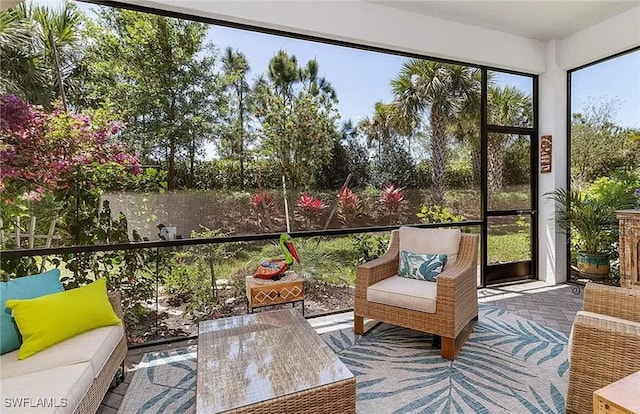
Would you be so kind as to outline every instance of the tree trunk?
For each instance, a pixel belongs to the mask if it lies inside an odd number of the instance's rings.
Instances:
[[[477,142],[471,142],[472,148],[471,147],[472,167],[472,183],[474,187],[479,187],[481,184],[481,152],[480,147]]]
[[[245,134],[244,125],[244,107],[242,87],[242,83],[240,83],[238,95],[238,101],[239,131],[238,129],[239,137],[239,151],[240,173],[240,190],[244,190],[244,184],[245,180],[244,173],[244,132]]]
[[[504,144],[502,139],[494,136],[490,136],[488,146],[488,187],[490,192],[494,193],[502,191],[503,187],[503,175],[504,153]]]
[[[431,146],[432,178],[433,182],[432,187],[432,199],[434,204],[442,206],[446,187],[446,149],[447,145],[446,126],[446,119],[444,115],[440,113],[436,110],[431,111],[430,119],[432,136],[431,137]]]

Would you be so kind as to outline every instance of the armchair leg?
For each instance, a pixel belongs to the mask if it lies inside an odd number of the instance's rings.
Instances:
[[[355,334],[359,335],[363,335],[364,333],[364,317],[360,316],[354,316],[354,330]]]
[[[470,335],[478,321],[478,316],[472,319],[458,335],[456,338],[452,338],[442,337],[441,342],[441,355],[442,357],[450,360],[454,360],[457,354],[460,350]]]

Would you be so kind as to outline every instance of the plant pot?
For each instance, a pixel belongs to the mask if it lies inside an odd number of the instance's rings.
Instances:
[[[577,266],[583,277],[594,279],[602,279],[608,275],[610,270],[609,254],[590,254],[583,252],[578,252],[577,257]]]

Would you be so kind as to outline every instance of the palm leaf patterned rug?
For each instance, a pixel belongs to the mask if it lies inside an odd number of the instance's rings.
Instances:
[[[440,351],[431,347],[431,337],[423,333],[386,324],[380,324],[363,336],[354,335],[352,329],[345,329],[321,335],[325,341],[354,374],[357,380],[357,412],[362,414],[387,413],[564,413],[568,373],[567,338],[561,333],[493,306],[481,304],[478,324],[454,362],[440,358]],[[145,354],[133,378],[120,408],[120,413],[191,413],[195,411],[196,351],[195,347]]]

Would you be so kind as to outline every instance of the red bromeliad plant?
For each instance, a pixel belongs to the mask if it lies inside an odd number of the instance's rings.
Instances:
[[[342,224],[348,227],[350,226],[352,221],[360,212],[361,206],[362,204],[358,196],[354,193],[347,187],[345,187],[338,197],[339,219],[341,220]]]
[[[272,195],[268,192],[264,191],[260,191],[260,192],[253,194],[251,202],[254,208],[263,211],[268,209],[273,206],[274,201]]]
[[[404,195],[401,188],[397,188],[394,184],[390,183],[381,190],[380,197],[380,201],[387,211],[390,221],[393,221],[393,217],[397,218],[401,208],[406,202]]]
[[[265,191],[261,191],[256,193],[252,196],[251,203],[253,207],[256,212],[258,219],[258,223],[265,226],[269,231],[272,228],[271,223],[270,211],[274,205],[274,200],[272,196],[269,192]]]
[[[310,228],[312,220],[318,218],[321,213],[327,206],[319,199],[313,197],[304,192],[298,200],[296,204],[301,214],[307,222],[307,227]]]

